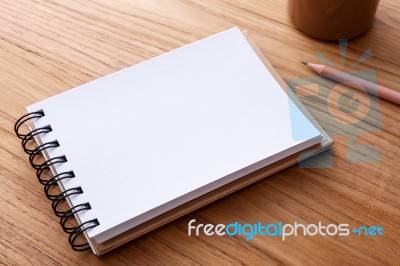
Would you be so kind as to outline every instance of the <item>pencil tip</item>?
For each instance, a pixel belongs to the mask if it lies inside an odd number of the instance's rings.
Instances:
[[[302,61],[301,63],[305,65],[307,65],[309,63]]]

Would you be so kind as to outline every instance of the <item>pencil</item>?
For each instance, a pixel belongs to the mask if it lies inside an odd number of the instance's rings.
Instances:
[[[395,91],[391,89],[385,87],[363,79],[349,74],[330,67],[325,65],[303,62],[302,63],[307,66],[315,72],[320,75],[344,84],[354,88],[368,93],[396,104],[400,105],[400,92]]]

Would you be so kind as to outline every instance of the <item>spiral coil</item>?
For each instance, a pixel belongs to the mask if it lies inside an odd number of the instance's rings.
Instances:
[[[48,133],[52,131],[52,128],[49,126],[44,126],[46,127],[39,128],[32,131],[25,135],[22,140],[22,146],[25,152],[29,154],[30,154],[35,150],[30,149],[27,147],[28,143],[30,143],[31,140],[34,140],[35,136],[42,134]]]
[[[37,156],[42,154],[42,150],[43,151],[47,149],[59,147],[59,144],[57,140],[55,141],[53,141],[40,145],[33,150],[32,151],[29,155],[29,161],[32,167],[37,170],[39,168],[41,164],[38,164],[34,163],[35,159]]]
[[[17,120],[14,126],[15,135],[22,140],[22,146],[24,150],[29,156],[29,162],[36,171],[36,176],[41,184],[44,185],[44,192],[47,198],[52,201],[52,208],[56,216],[60,217],[60,224],[64,232],[69,234],[69,242],[73,250],[80,251],[84,251],[91,248],[88,242],[84,243],[77,243],[78,237],[88,230],[97,226],[100,224],[98,219],[92,219],[76,226],[71,226],[67,223],[80,212],[91,210],[91,206],[88,202],[74,206],[66,210],[60,210],[60,205],[73,195],[78,195],[84,193],[81,187],[78,187],[67,189],[57,194],[51,192],[52,188],[56,186],[60,180],[75,178],[74,172],[70,171],[59,173],[49,178],[44,177],[45,173],[51,170],[51,167],[68,161],[65,155],[51,158],[40,163],[37,162],[39,156],[43,157],[43,151],[56,148],[60,146],[59,142],[56,140],[39,145],[33,149],[29,148],[29,144],[38,136],[52,132],[52,129],[50,125],[35,129],[25,134],[21,132],[21,128],[24,124],[33,119],[38,119],[45,116],[43,109],[38,111],[29,113]]]

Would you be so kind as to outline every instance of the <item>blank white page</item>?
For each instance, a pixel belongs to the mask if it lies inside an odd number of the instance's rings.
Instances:
[[[320,133],[298,109],[292,105],[288,97],[260,60],[238,28],[233,28],[85,84],[27,107],[30,112],[42,109],[46,115],[34,121],[35,128],[51,124],[53,132],[41,136],[43,143],[58,139],[60,147],[47,151],[50,157],[65,155],[69,162],[56,166],[57,172],[73,170],[77,177],[62,182],[65,189],[80,186],[85,193],[70,197],[73,205],[89,202],[93,209],[79,214],[81,222],[97,218],[101,225],[88,231],[88,236],[101,242],[186,201],[197,195],[221,185],[219,181],[228,176],[238,178],[245,173],[244,169],[261,161],[271,163],[294,152],[293,148],[305,143],[310,146],[320,141]],[[293,133],[300,133],[301,139],[294,137]]]

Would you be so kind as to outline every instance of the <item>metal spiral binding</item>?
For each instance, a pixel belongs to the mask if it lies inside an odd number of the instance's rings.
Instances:
[[[33,150],[28,148],[27,145],[31,140],[34,140],[34,138],[36,135],[48,133],[52,131],[52,128],[49,126],[44,126],[46,127],[39,128],[32,131],[23,137],[22,142],[22,146],[24,150],[27,154],[31,154],[33,151]]]
[[[47,198],[52,201],[52,208],[56,216],[60,217],[60,224],[64,232],[69,233],[69,242],[73,250],[80,251],[91,249],[91,248],[88,242],[81,244],[76,243],[78,237],[88,230],[97,226],[100,224],[98,219],[93,219],[76,226],[68,226],[67,223],[70,220],[79,212],[91,210],[91,206],[88,202],[74,206],[65,211],[59,209],[60,204],[68,199],[68,197],[84,193],[81,187],[72,188],[65,190],[58,194],[51,194],[50,189],[57,185],[59,181],[76,177],[73,171],[62,172],[48,179],[43,178],[43,174],[51,169],[51,166],[67,162],[66,156],[58,156],[47,160],[42,163],[35,163],[37,156],[42,155],[44,150],[56,148],[60,146],[59,142],[56,140],[42,144],[33,149],[28,148],[28,143],[33,140],[36,136],[49,133],[53,130],[50,125],[33,130],[25,134],[21,133],[21,126],[30,120],[43,117],[45,114],[42,109],[38,111],[29,113],[17,120],[14,126],[14,130],[18,138],[22,139],[22,146],[24,150],[29,156],[29,161],[31,165],[36,171],[36,175],[39,181],[44,187],[44,192]]]
[[[57,140],[46,143],[45,143],[37,147],[33,150],[32,151],[29,156],[29,161],[31,165],[34,169],[40,169],[38,168],[42,165],[34,163],[35,157],[42,154],[42,151],[46,150],[46,149],[59,147],[59,144]]]
[[[72,233],[75,229],[77,227],[68,227],[66,224],[70,219],[74,217],[75,214],[81,211],[90,210],[91,208],[90,204],[87,202],[88,203],[79,204],[71,208],[67,211],[61,216],[60,223],[65,233]]]
[[[19,132],[21,126],[28,121],[35,118],[40,118],[46,115],[44,113],[41,109],[40,111],[32,112],[25,115],[21,117],[21,118],[17,120],[14,126],[14,130],[18,138],[23,139],[26,135]]]
[[[58,181],[65,179],[68,179],[76,177],[73,171],[68,171],[70,172],[64,172],[56,175],[49,179],[44,186],[44,192],[46,196],[49,200],[53,200],[59,195],[57,194],[50,194],[50,189],[55,186],[58,185]]]
[[[69,242],[72,247],[75,251],[84,251],[90,249],[90,247],[89,243],[81,244],[76,244],[75,242],[78,237],[86,231],[99,225],[98,219],[93,219],[88,221],[87,221],[76,227],[70,234],[69,238]]]
[[[43,173],[50,170],[50,167],[53,165],[67,162],[67,160],[66,156],[57,156],[46,161],[40,165],[37,169],[36,175],[39,181],[42,185],[45,185],[48,180],[42,178]]]
[[[82,188],[80,187],[75,187],[62,191],[52,202],[52,208],[56,216],[61,217],[65,214],[66,211],[61,211],[57,208],[60,203],[66,200],[66,198],[71,196],[74,195],[82,194],[83,192]]]

